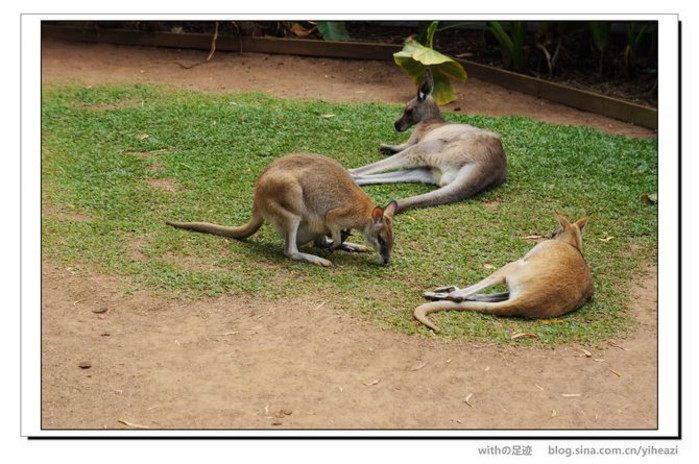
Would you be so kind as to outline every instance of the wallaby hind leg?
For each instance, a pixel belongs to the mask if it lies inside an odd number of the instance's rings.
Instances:
[[[285,254],[292,259],[302,261],[308,262],[326,267],[333,265],[330,261],[312,254],[300,252],[297,245],[297,239],[298,229],[302,219],[285,210],[282,217],[284,221],[277,226],[283,231],[285,242]]]
[[[474,295],[481,291],[491,287],[505,283],[506,270],[507,265],[489,276],[475,284],[469,287],[462,289],[455,288],[448,292],[440,292],[428,291],[423,293],[423,296],[428,299],[435,300],[448,300],[458,302],[471,299],[482,298],[482,297],[473,298]]]
[[[502,291],[504,292],[482,293],[478,293],[467,296],[463,298],[463,301],[501,302],[510,298],[510,291]],[[440,291],[440,289],[436,289],[431,292],[424,292],[423,296],[427,299],[434,301],[444,301],[450,292],[459,289],[455,287],[451,287],[451,289],[447,291]]]
[[[379,173],[399,169],[406,169],[420,167],[424,167],[424,163],[420,160],[421,154],[430,153],[439,153],[444,148],[444,142],[440,140],[434,140],[410,146],[403,150],[389,157],[361,167],[348,170],[353,176]]]
[[[392,172],[362,175],[362,174],[353,175],[355,182],[359,185],[364,185],[390,183],[402,183],[404,182],[438,184],[438,179],[429,168],[415,168],[413,169],[401,170]]]

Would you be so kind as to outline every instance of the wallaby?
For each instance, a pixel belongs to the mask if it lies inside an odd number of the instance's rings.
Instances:
[[[359,229],[369,244],[379,253],[380,264],[389,264],[393,242],[392,221],[397,202],[392,201],[384,208],[376,206],[366,193],[358,187],[344,167],[330,158],[313,154],[291,154],[278,159],[267,166],[255,184],[252,217],[247,224],[237,227],[227,227],[203,222],[181,223],[166,221],[172,227],[242,239],[252,236],[267,219],[285,239],[285,254],[293,259],[330,267],[331,261],[312,254],[300,252],[297,247],[312,241],[318,247],[356,252],[364,252],[369,249],[361,245],[344,242],[352,229]]]
[[[406,143],[394,146],[381,144],[379,150],[382,154],[393,154],[389,158],[349,170],[358,185],[405,182],[429,183],[439,185],[439,189],[425,194],[398,200],[397,213],[410,208],[428,207],[458,201],[472,196],[488,188],[495,187],[504,182],[507,176],[507,160],[498,134],[465,124],[452,124],[445,121],[436,102],[432,96],[433,80],[429,68],[416,96],[406,104],[403,114],[394,124],[397,131],[402,132],[416,124],[414,131]]]
[[[571,224],[567,219],[555,212],[560,226],[550,239],[539,243],[521,259],[506,265],[488,277],[468,288],[444,287],[423,294],[427,299],[438,300],[451,300],[425,303],[414,310],[414,318],[438,333],[438,328],[427,318],[428,314],[438,311],[453,310],[477,311],[502,316],[510,316],[528,318],[548,318],[560,316],[576,309],[586,302],[593,295],[593,283],[590,271],[582,255],[582,231],[589,218],[585,217]],[[509,291],[486,294],[477,292],[501,284],[507,284]]]

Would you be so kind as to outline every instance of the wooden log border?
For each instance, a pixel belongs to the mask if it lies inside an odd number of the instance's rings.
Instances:
[[[657,109],[550,82],[465,60],[459,60],[469,76],[513,90],[586,111],[652,129],[657,129]],[[352,59],[393,60],[393,54],[403,48],[397,45],[356,42],[337,42],[269,37],[251,38],[219,37],[216,42],[216,50],[222,51],[295,55]],[[42,38],[52,38],[71,41],[102,42],[113,44],[209,50],[212,44],[212,34],[150,32],[116,29],[105,29],[45,23],[42,27]]]

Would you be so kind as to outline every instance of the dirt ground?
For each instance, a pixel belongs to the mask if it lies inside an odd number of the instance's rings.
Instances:
[[[118,278],[96,274],[82,275],[44,259],[42,265],[42,425],[44,429],[463,429],[653,429],[657,427],[656,267],[635,286],[629,306],[639,323],[631,337],[601,347],[563,346],[553,348],[508,347],[444,341],[392,332],[349,316],[332,304],[303,296],[282,306],[231,296],[187,302],[159,299],[146,291],[131,292]],[[217,53],[212,62],[184,69],[204,59],[204,52],[45,41],[42,48],[42,85],[159,82],[205,91],[264,91],[278,96],[401,103],[412,97],[414,89],[393,63],[267,55]],[[655,137],[650,130],[576,110],[470,79],[466,85],[457,85],[458,100],[447,108],[487,115],[524,115],[554,123],[591,126],[606,132],[641,137]]]

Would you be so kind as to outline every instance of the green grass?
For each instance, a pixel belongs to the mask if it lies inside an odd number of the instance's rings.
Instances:
[[[243,223],[249,218],[254,181],[268,163],[287,153],[305,151],[327,154],[350,168],[379,159],[378,143],[401,143],[408,135],[395,133],[392,126],[402,107],[375,103],[330,103],[321,101],[283,100],[260,94],[208,94],[141,85],[136,86],[70,87],[44,89],[42,112],[42,252],[58,264],[124,277],[130,289],[147,288],[167,297],[184,298],[236,294],[283,303],[299,296],[317,301],[333,301],[335,306],[399,331],[427,334],[431,333],[413,320],[412,311],[422,301],[421,290],[444,284],[468,285],[490,274],[489,266],[500,266],[523,255],[534,245],[521,237],[551,232],[555,228],[554,208],[573,220],[587,214],[592,215],[584,235],[584,252],[593,272],[597,292],[592,302],[554,324],[456,312],[441,313],[431,316],[442,330],[440,337],[509,343],[601,343],[609,338],[625,336],[634,323],[626,308],[630,285],[646,263],[656,261],[657,206],[642,203],[640,195],[657,191],[656,141],[607,135],[588,128],[557,126],[519,117],[483,117],[448,114],[447,118],[500,132],[509,159],[509,179],[503,186],[458,204],[412,211],[398,216],[394,222],[395,244],[391,266],[379,267],[375,254],[332,254],[333,267],[328,269],[289,260],[282,254],[282,241],[269,225],[244,242],[165,227],[165,219],[187,221],[202,220],[230,225]],[[422,193],[435,187],[412,184],[369,186],[367,191],[378,203]],[[153,187],[148,181],[165,179],[177,188],[175,193]],[[512,333],[537,333],[539,340],[510,340]]]

